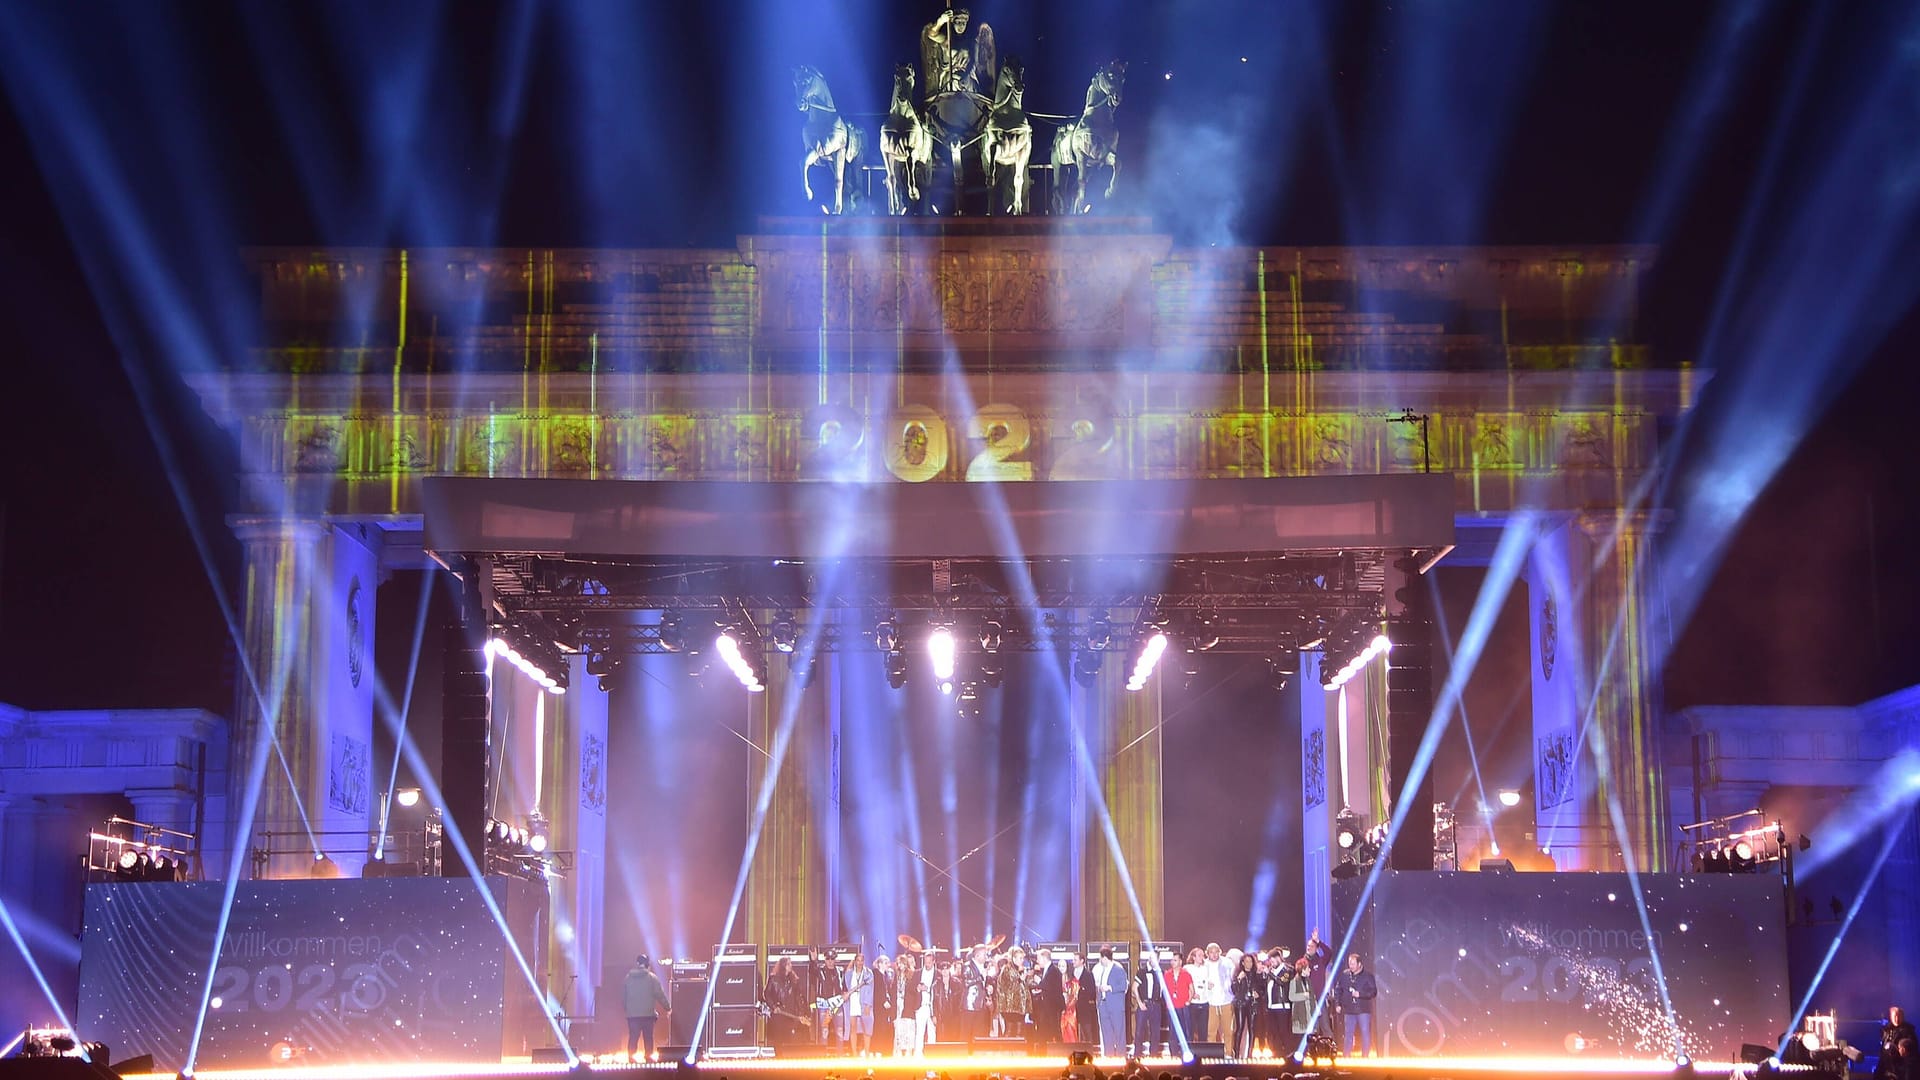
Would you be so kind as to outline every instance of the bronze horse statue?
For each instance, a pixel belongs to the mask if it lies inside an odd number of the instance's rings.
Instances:
[[[1002,66],[996,83],[994,99],[988,109],[985,128],[980,140],[980,156],[990,198],[989,213],[1002,204],[999,199],[998,170],[1002,166],[1012,168],[1010,198],[1005,205],[1014,215],[1027,213],[1028,166],[1033,144],[1032,123],[1023,110],[1024,88],[1024,67],[1017,57],[1010,56]]]
[[[833,214],[843,214],[850,203],[856,201],[858,185],[851,199],[846,189],[846,171],[855,167],[864,148],[864,138],[859,128],[840,117],[825,79],[818,70],[808,64],[794,69],[794,84],[797,108],[806,115],[802,131],[803,143],[807,151],[803,161],[803,186],[809,201],[814,197],[809,171],[816,165],[824,164],[832,171],[834,182]]]
[[[1120,105],[1127,64],[1115,59],[1097,70],[1088,88],[1083,111],[1077,119],[1057,130],[1053,148],[1053,158],[1055,189],[1054,212],[1086,213],[1091,209],[1087,197],[1087,174],[1090,167],[1103,166],[1112,171],[1104,196],[1110,199],[1115,191],[1119,169],[1117,111]],[[1065,171],[1069,167],[1074,172],[1074,193],[1070,202],[1065,199]]]
[[[915,78],[913,66],[901,64],[895,67],[891,102],[888,113],[880,128],[880,152],[884,164],[890,215],[901,215],[907,212],[909,203],[918,203],[921,198],[921,186],[931,178],[933,141],[932,131],[913,103]]]

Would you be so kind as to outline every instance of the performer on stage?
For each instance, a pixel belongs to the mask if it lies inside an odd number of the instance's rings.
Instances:
[[[892,1019],[898,1015],[899,1003],[897,984],[892,963],[885,953],[876,955],[872,976],[871,1015]]]
[[[941,960],[934,988],[933,1007],[934,1027],[933,1038],[938,1041],[951,1042],[964,1041],[966,1033],[966,1015],[965,1008],[967,993],[965,981],[957,971],[953,960]]]
[[[1125,1030],[1129,977],[1123,966],[1115,962],[1113,948],[1104,946],[1099,952],[1099,960],[1094,966],[1094,977],[1098,995],[1098,1017],[1100,1052],[1103,1057],[1124,1057],[1127,1038]]]
[[[1031,1041],[1036,1049],[1043,1051],[1047,1044],[1057,1039],[1065,1039],[1061,1025],[1066,999],[1066,990],[1063,973],[1059,964],[1055,962],[1050,950],[1041,947],[1036,954],[1036,967],[1032,977],[1029,1009],[1033,1022]]]
[[[1258,969],[1258,963],[1252,952],[1241,955],[1233,980],[1234,1022],[1232,1042],[1229,1049],[1233,1056],[1244,1059],[1251,1056],[1255,1043],[1255,1030],[1265,1003],[1265,977]]]
[[[1168,1049],[1171,1054],[1176,1049],[1182,1035],[1189,1043],[1198,1038],[1192,1027],[1193,978],[1189,968],[1179,964],[1177,958],[1169,957],[1166,963],[1169,970],[1166,976],[1168,1025],[1167,1034]]]
[[[1000,1017],[1002,1025],[1002,1037],[1012,1038],[1024,1036],[1025,1021],[1030,1005],[1030,989],[1027,981],[1024,950],[1017,945],[1001,960],[995,982],[994,1007]]]
[[[1372,973],[1366,971],[1358,952],[1349,955],[1347,966],[1335,976],[1330,1000],[1338,1009],[1344,1025],[1347,1045],[1343,1048],[1352,1057],[1369,1056],[1373,1051],[1372,1028],[1372,1014],[1377,991],[1377,981]]]
[[[843,977],[835,958],[822,949],[813,953],[809,969],[809,1005],[813,1010],[811,1034],[814,1043],[828,1052],[844,1052],[844,1045],[839,1045],[839,1035],[836,1014],[844,993]]]
[[[812,1000],[804,980],[794,968],[790,957],[781,956],[761,987],[760,1001],[768,1019],[769,1040],[777,1051],[789,1053],[797,1052],[810,1041],[808,1031],[811,1021],[810,1011]]]
[[[1269,967],[1265,993],[1265,1036],[1270,1052],[1277,1057],[1285,1057],[1293,1052],[1295,1045],[1291,1038],[1291,1006],[1289,998],[1292,965],[1278,949],[1269,954]]]
[[[628,1029],[627,1056],[629,1062],[635,1061],[634,1054],[637,1046],[643,1044],[645,1055],[642,1060],[652,1061],[656,1058],[656,1026],[659,1017],[669,1011],[668,996],[647,955],[640,954],[626,977],[624,988],[624,1003]]]
[[[1190,995],[1186,1019],[1188,1042],[1209,1041],[1210,1006],[1215,990],[1217,970],[1198,946],[1190,950],[1185,970],[1190,984]]]
[[[1099,1013],[1100,989],[1094,963],[1080,958],[1076,963],[1076,990],[1074,998],[1075,1026],[1075,1037],[1069,1041],[1097,1043],[1100,1037]]]
[[[962,974],[966,985],[965,1006],[965,1030],[955,1034],[966,1040],[986,1036],[990,1033],[991,1015],[992,976],[990,954],[987,945],[978,945],[973,949]]]
[[[1310,960],[1303,956],[1294,963],[1294,975],[1289,985],[1288,995],[1291,1008],[1291,1030],[1295,1048],[1304,1047],[1310,1034],[1314,1033],[1314,1014],[1318,999],[1312,985]]]
[[[874,1013],[874,973],[866,966],[863,954],[855,953],[844,974],[841,1006],[838,1015],[839,1040],[849,1054],[863,1057],[871,1045]]]
[[[1210,1041],[1230,1043],[1233,1009],[1232,980],[1235,964],[1224,955],[1218,943],[1211,943],[1206,947],[1205,958],[1209,979],[1207,985],[1208,1029]]]
[[[1143,955],[1138,962],[1132,985],[1132,1005],[1135,1019],[1132,1052],[1143,1058],[1153,1055],[1162,1038],[1163,1015],[1166,1003],[1166,989],[1159,964],[1152,957]]]
[[[927,1031],[931,1019],[932,967],[922,968],[916,954],[903,951],[894,967],[899,1005],[892,1027],[895,1056],[923,1056]]]

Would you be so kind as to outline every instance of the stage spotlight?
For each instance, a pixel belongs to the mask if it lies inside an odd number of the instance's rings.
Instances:
[[[981,684],[990,688],[999,688],[1003,681],[1003,670],[1001,658],[996,653],[988,653],[979,659],[978,668]]]
[[[1169,643],[1167,636],[1164,632],[1156,630],[1144,640],[1136,657],[1126,687],[1130,691],[1138,691],[1142,689],[1157,666]]]
[[[536,833],[529,838],[527,845],[535,854],[544,853],[547,849],[549,845],[548,837],[543,834]]]
[[[945,685],[950,686],[955,670],[957,647],[954,636],[950,628],[942,626],[934,629],[928,636],[928,648],[932,663],[935,679]]]
[[[897,650],[888,652],[885,663],[887,679],[890,687],[897,690],[903,688],[907,681],[908,669],[907,660],[903,652]]]
[[[1093,617],[1088,626],[1086,645],[1091,650],[1102,651],[1110,647],[1112,640],[1112,624],[1105,612],[1100,612]]]
[[[876,626],[874,636],[876,647],[884,652],[892,653],[898,651],[900,646],[900,636],[898,624],[890,617],[880,621]]]
[[[798,629],[791,612],[782,611],[777,614],[769,629],[769,639],[776,650],[785,653],[795,652],[798,634]]]
[[[659,625],[659,639],[661,647],[669,653],[679,653],[685,649],[685,639],[680,617],[676,614],[664,614]]]
[[[982,650],[987,653],[995,653],[1000,649],[1002,638],[1002,627],[999,622],[990,620],[984,624],[979,639]]]
[[[1335,835],[1337,846],[1344,851],[1352,851],[1362,842],[1364,831],[1364,823],[1359,814],[1349,807],[1343,807],[1335,816]]]
[[[396,794],[396,801],[400,806],[410,808],[417,805],[421,798],[421,790],[417,788],[402,788]]]
[[[1811,843],[1810,837],[1805,834],[1800,834],[1797,843],[1798,849],[1802,852],[1810,851]]]
[[[1214,648],[1220,644],[1220,635],[1218,629],[1218,615],[1212,612],[1206,612],[1197,616],[1194,621],[1193,647],[1195,651],[1206,651]]]
[[[1269,686],[1277,692],[1286,690],[1297,673],[1298,669],[1297,653],[1284,652],[1268,657]]]
[[[1519,805],[1521,798],[1520,792],[1513,789],[1504,789],[1499,791],[1497,797],[1502,806],[1511,808]]]
[[[117,860],[118,867],[124,871],[131,871],[138,865],[141,855],[136,851],[128,847],[122,851]]]
[[[1073,663],[1073,676],[1082,686],[1090,688],[1094,685],[1100,669],[1102,660],[1102,653],[1088,649],[1080,649],[1075,652]]]

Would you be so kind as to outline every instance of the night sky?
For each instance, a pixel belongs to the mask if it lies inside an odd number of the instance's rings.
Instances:
[[[727,245],[759,215],[799,212],[788,69],[819,64],[848,110],[883,109],[887,67],[913,55],[915,30],[939,5],[872,2],[571,5],[17,5],[0,12],[0,176],[0,297],[9,343],[0,447],[0,700],[36,708],[200,706],[231,711],[229,642],[202,554],[234,590],[238,553],[222,517],[235,502],[233,457],[173,373],[209,359],[173,355],[179,320],[212,352],[245,345],[252,310],[235,252],[249,244]],[[1820,180],[1837,157],[1831,134],[1864,110],[1862,82],[1882,75],[1907,13],[1863,4],[1839,21],[1829,5],[1545,5],[1528,2],[1471,5],[981,3],[976,10],[1030,66],[1029,109],[1072,109],[1094,63],[1117,54],[1133,64],[1123,116],[1143,199],[1228,206],[1220,215],[1168,212],[1158,222],[1187,242],[1660,243],[1641,328],[1662,364],[1695,359],[1719,369],[1679,447],[1671,494],[1680,503],[1723,483],[1708,437],[1789,439],[1728,390],[1783,356],[1728,348],[1715,305],[1737,326],[1754,298],[1789,297],[1816,339],[1866,284],[1887,298],[1847,357],[1814,387],[1832,401],[1746,514],[1665,672],[1667,703],[1854,703],[1910,684],[1920,672],[1914,565],[1903,548],[1914,527],[1905,372],[1915,336],[1912,254],[1857,283],[1842,261],[1812,265],[1792,288],[1769,285],[1796,256],[1791,229],[1853,193]],[[1525,671],[1525,620],[1506,618],[1467,700],[1476,724],[1498,725]],[[1166,149],[1184,124],[1230,139],[1235,150],[1216,170],[1183,170]],[[120,187],[91,186],[48,133],[76,133]],[[1478,583],[1476,570],[1442,570],[1440,582],[1456,634]]]

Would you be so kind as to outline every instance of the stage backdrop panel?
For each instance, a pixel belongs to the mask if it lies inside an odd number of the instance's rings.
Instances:
[[[277,1042],[301,1049],[306,1063],[496,1061],[505,1052],[524,1053],[530,1042],[548,1044],[537,1005],[481,893],[471,879],[391,878],[239,883],[215,974],[197,1067],[261,1065]],[[150,1052],[168,1072],[184,1065],[216,932],[224,885],[209,883],[101,883],[87,886],[77,1022],[88,1037],[107,1043],[118,1057]],[[545,937],[545,894],[533,883],[492,877],[485,882],[534,971],[544,970],[533,944]]]
[[[1375,1041],[1396,1055],[1535,1054],[1669,1058],[1677,1045],[1696,1058],[1728,1060],[1743,1042],[1770,1042],[1780,1037],[1789,1013],[1783,882],[1774,875],[1642,875],[1647,922],[1643,925],[1627,875],[1612,873],[1389,872],[1382,872],[1370,904],[1358,919],[1352,946],[1379,979]],[[1342,929],[1352,920],[1365,877],[1336,882],[1335,906]],[[1673,1007],[1669,1019],[1655,965],[1655,956]]]

